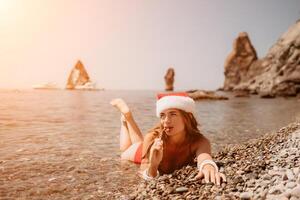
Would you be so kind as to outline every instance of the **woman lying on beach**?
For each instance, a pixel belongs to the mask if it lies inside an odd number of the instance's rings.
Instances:
[[[211,156],[211,149],[209,141],[200,132],[197,126],[198,124],[194,116],[195,110],[195,104],[194,100],[188,97],[186,93],[172,93],[170,94],[159,94],[156,104],[156,114],[160,119],[160,123],[143,138],[143,135],[138,127],[128,106],[122,99],[114,99],[109,103],[119,109],[121,113],[120,149],[122,152],[121,159],[128,160],[141,164],[141,174],[144,179],[149,180],[157,177],[161,174],[167,174],[172,172],[194,162],[195,158],[197,161],[197,165],[199,172],[195,178],[198,179],[204,178],[206,183],[211,182],[220,185],[221,181],[226,181],[225,175],[219,172],[217,166]]]

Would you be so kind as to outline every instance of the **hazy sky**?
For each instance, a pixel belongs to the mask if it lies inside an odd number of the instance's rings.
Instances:
[[[188,89],[215,89],[223,85],[224,77],[224,60],[231,51],[233,41],[237,36],[239,32],[247,31],[259,57],[263,57],[271,46],[286,30],[300,18],[300,0],[162,0],[0,0],[0,88],[29,88],[35,84],[50,82],[56,82],[59,86],[64,87],[68,76],[72,68],[78,59],[82,60],[92,80],[96,82],[98,86],[108,89],[164,89],[163,77],[167,69],[171,64],[175,69],[175,89],[179,90]]]

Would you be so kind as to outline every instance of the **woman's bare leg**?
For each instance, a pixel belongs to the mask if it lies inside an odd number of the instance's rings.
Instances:
[[[123,152],[131,146],[132,144],[129,134],[129,133],[126,120],[122,114],[121,115],[121,122],[120,139],[120,150]]]
[[[115,99],[111,101],[110,104],[117,108],[122,114],[124,117],[125,121],[122,122],[120,140],[120,148],[123,152],[124,151],[127,149],[124,150],[124,147],[129,147],[128,144],[129,144],[128,139],[128,134],[130,139],[131,144],[139,143],[143,141],[143,136],[133,117],[132,113],[130,112],[129,108],[125,102],[121,99]],[[122,150],[121,148],[122,146]]]
[[[142,142],[135,143],[131,143],[131,140],[129,134],[127,123],[125,118],[121,113],[121,121],[120,140],[120,150],[122,151],[121,155],[121,159],[124,160],[135,161],[135,156],[137,149],[141,143]]]
[[[136,143],[142,142],[143,140],[143,136],[138,126],[135,121],[131,112],[127,112],[129,113],[124,114],[124,116],[126,120],[129,133],[131,141],[133,144]]]

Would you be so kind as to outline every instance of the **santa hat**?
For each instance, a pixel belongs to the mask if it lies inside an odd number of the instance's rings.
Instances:
[[[156,109],[156,113],[157,117],[160,117],[160,113],[165,110],[168,109],[173,108],[182,110],[189,113],[195,114],[195,104],[194,100],[187,95],[188,94],[183,92],[181,93],[168,93],[162,94],[162,93],[157,95]]]

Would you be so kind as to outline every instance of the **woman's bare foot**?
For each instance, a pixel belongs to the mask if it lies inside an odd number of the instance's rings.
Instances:
[[[122,114],[126,116],[130,111],[129,112],[129,108],[123,99],[117,98],[118,99],[113,99],[111,102],[110,100],[110,104],[118,109]]]

